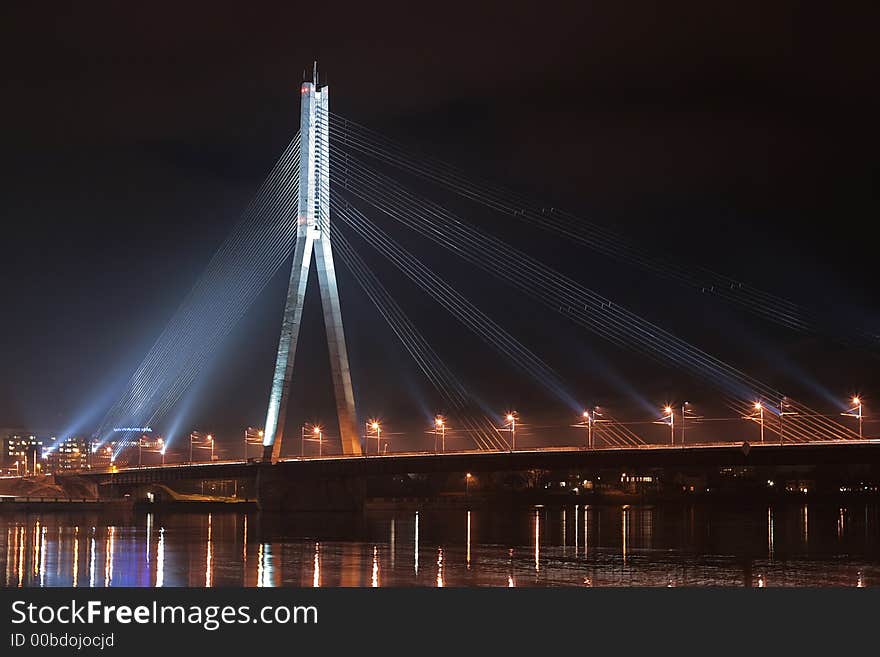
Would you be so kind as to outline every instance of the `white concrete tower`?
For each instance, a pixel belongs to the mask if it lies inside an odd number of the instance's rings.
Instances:
[[[312,255],[314,251],[323,312],[343,454],[361,455],[361,445],[330,239],[329,115],[327,86],[319,88],[316,72],[312,82],[304,82],[301,87],[300,153],[297,236],[276,362],[264,431],[264,459],[275,461],[280,457],[292,375]]]

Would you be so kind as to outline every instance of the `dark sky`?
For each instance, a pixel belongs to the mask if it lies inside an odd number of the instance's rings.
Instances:
[[[0,12],[3,257],[0,261],[0,426],[24,425],[42,432],[60,432],[111,403],[115,387],[131,373],[232,225],[297,125],[300,80],[314,58],[330,81],[332,110],[473,172],[590,217],[643,246],[720,271],[784,297],[866,326],[878,327],[876,266],[878,76],[877,17],[837,6],[792,2],[581,2],[577,4],[489,2],[310,4],[214,3],[5,3]],[[515,226],[508,239],[532,245],[543,260],[766,381],[820,405],[855,391],[878,398],[877,357],[771,327],[675,287]],[[468,281],[472,298],[557,367],[578,398],[600,399],[634,415],[645,412],[594,366],[601,361],[652,403],[712,393],[673,371],[641,362],[554,318],[534,324],[535,308],[455,268],[450,280]],[[230,436],[263,418],[285,284],[282,274],[266,291],[189,396],[187,423]],[[380,414],[390,423],[432,407],[431,392],[372,310],[341,272],[351,346],[362,412]],[[475,390],[492,406],[517,406],[522,414],[564,416],[568,409],[548,410],[547,400],[452,322],[442,320],[436,348],[474,381]],[[306,311],[306,329],[314,346],[304,357],[295,418],[327,420],[331,408],[318,311],[313,303]],[[435,309],[402,287],[402,302],[415,318],[434,324]],[[510,224],[489,215],[483,225],[495,231]]]

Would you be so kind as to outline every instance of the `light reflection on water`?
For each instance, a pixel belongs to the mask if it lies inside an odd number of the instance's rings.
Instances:
[[[0,517],[0,586],[30,586],[439,586],[868,586],[880,584],[880,508],[876,505],[802,505],[742,509],[695,506],[588,505],[491,510],[396,511],[370,512],[363,516],[331,515],[273,519],[254,514],[225,513],[187,514],[159,513],[136,514],[108,520],[93,513],[50,513],[6,514]],[[413,559],[394,559],[399,549]]]

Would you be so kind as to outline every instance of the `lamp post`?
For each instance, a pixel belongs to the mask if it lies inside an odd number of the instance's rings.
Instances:
[[[763,444],[764,440],[764,408],[762,402],[755,402],[755,409],[759,412],[760,432],[760,439]]]
[[[440,445],[441,443],[441,451],[445,453],[445,438],[446,426],[445,419],[441,416],[437,415],[435,419],[435,453],[437,450],[437,435],[439,434],[441,438]]]
[[[779,421],[780,443],[781,446],[784,441],[784,416],[789,415],[796,415],[797,413],[793,411],[786,412],[785,408],[790,406],[787,395],[781,398],[779,406]]]
[[[860,441],[863,437],[863,424],[862,409],[862,405],[861,401],[859,397],[854,397],[853,401],[856,406],[858,410],[859,434]]]
[[[208,442],[210,443],[211,455],[211,462],[215,461],[214,460],[214,445],[215,441],[214,440],[213,435],[209,434],[207,437]]]
[[[301,431],[301,456],[305,456],[304,448],[304,444],[307,440],[310,441],[318,442],[319,448],[319,457],[322,456],[322,448],[323,430],[320,425],[312,425],[311,430],[308,430],[308,424],[303,424]],[[307,438],[307,434],[316,437]]]
[[[470,496],[469,495],[469,485],[472,478],[472,473],[468,472],[465,477],[466,487],[466,497]]]
[[[582,415],[586,423],[587,431],[587,442],[586,446],[588,449],[592,449],[594,444],[593,437],[593,428],[594,418],[592,414],[588,411],[584,411]]]
[[[682,447],[685,443],[685,436],[686,424],[687,408],[690,402],[684,401],[681,407],[681,441]]]
[[[854,396],[852,399],[853,408],[850,409],[845,413],[840,414],[847,416],[858,418],[858,429],[859,439],[863,440],[863,422],[862,401],[859,396]]]
[[[779,409],[779,425],[780,441],[780,445],[782,445],[784,441],[784,414],[785,396],[780,400]]]
[[[381,439],[381,423],[377,420],[371,420],[367,423],[368,435],[371,429],[375,434],[377,442],[377,455],[381,454],[381,449],[380,445]]]
[[[247,461],[248,455],[248,445],[252,443],[257,443],[261,444],[264,434],[263,430],[257,430],[252,427],[247,427],[244,432],[244,461]],[[257,440],[253,440],[253,436],[257,436]]]
[[[675,428],[674,427],[674,414],[673,409],[670,405],[666,405],[663,411],[667,414],[670,428],[671,445],[674,445]]]
[[[516,447],[515,439],[516,435],[516,423],[517,417],[515,411],[507,412],[506,419],[508,429],[511,433],[511,451],[515,451]]]

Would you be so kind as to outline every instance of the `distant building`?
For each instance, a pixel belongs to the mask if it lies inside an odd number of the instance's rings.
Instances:
[[[24,432],[18,432],[5,436],[2,450],[3,470],[5,474],[30,475],[42,472],[42,440],[38,439],[35,434]]]
[[[113,447],[109,444],[100,447],[96,441],[81,437],[71,437],[55,443],[53,449],[46,454],[46,472],[57,473],[74,472],[92,469],[105,469],[111,466]]]
[[[92,440],[92,448],[90,456],[90,469],[107,469],[113,464],[113,454],[116,445],[115,441],[100,446],[97,440]]]
[[[47,452],[45,460],[47,472],[58,473],[85,470],[89,467],[89,446],[85,438],[72,437],[56,441],[53,445],[53,449]]]

